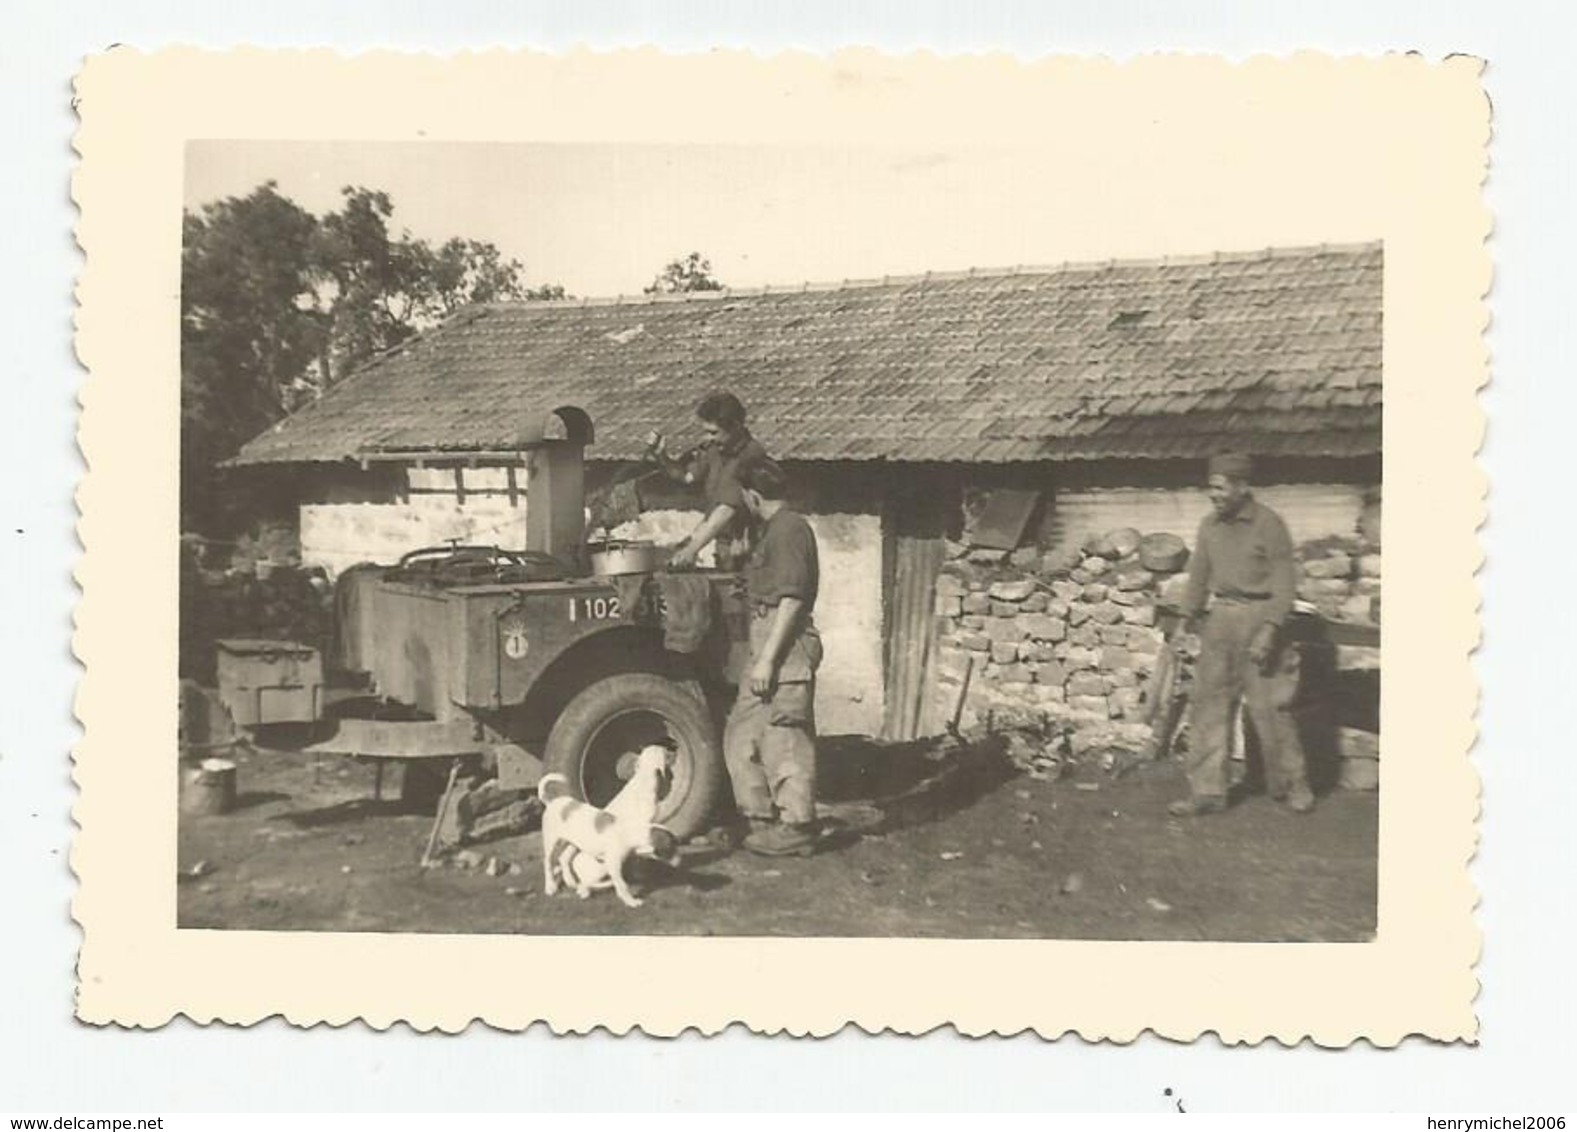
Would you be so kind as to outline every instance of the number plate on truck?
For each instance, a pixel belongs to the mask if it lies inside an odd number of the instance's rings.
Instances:
[[[617,595],[582,595],[570,598],[569,617],[571,621],[615,619],[623,618],[622,603]]]

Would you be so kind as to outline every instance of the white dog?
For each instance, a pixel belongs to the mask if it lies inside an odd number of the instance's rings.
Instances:
[[[542,822],[543,839],[544,891],[550,895],[557,893],[561,881],[575,888],[580,898],[587,898],[594,889],[613,887],[623,903],[634,908],[643,902],[632,893],[622,872],[631,855],[667,856],[658,846],[659,835],[671,842],[669,832],[653,823],[661,787],[670,775],[667,748],[654,744],[640,751],[633,776],[605,810],[572,797],[564,775],[550,773],[539,782],[538,794],[545,807]]]

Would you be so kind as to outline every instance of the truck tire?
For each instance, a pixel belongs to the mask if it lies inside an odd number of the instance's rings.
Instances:
[[[682,841],[703,831],[722,794],[726,775],[719,740],[707,702],[697,690],[650,672],[612,675],[589,685],[569,702],[550,732],[545,753],[546,771],[564,774],[576,796],[602,807],[611,801],[629,775],[635,754],[648,743],[665,743],[676,749],[667,793],[659,800],[656,821]]]

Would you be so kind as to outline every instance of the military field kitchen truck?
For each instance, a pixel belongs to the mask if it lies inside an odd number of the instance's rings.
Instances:
[[[480,546],[441,546],[413,552],[394,565],[347,570],[336,583],[336,663],[364,675],[372,709],[332,720],[333,731],[313,749],[405,764],[405,797],[435,799],[456,776],[504,791],[526,791],[550,770],[565,774],[577,794],[598,805],[608,802],[628,778],[641,747],[658,742],[673,750],[671,780],[657,819],[681,840],[703,830],[727,792],[720,733],[729,698],[747,659],[748,616],[739,575],[714,571],[669,572],[661,568],[662,550],[646,544],[588,546],[583,449],[593,440],[592,420],[578,408],[560,407],[523,427],[518,456],[526,478],[526,546],[519,550]]]

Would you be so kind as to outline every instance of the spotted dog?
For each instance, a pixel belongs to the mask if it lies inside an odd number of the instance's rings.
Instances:
[[[653,822],[663,785],[671,778],[668,748],[654,744],[640,751],[632,778],[604,810],[572,796],[566,776],[556,773],[544,776],[537,789],[545,808],[542,821],[543,841],[544,892],[553,896],[563,883],[573,888],[583,900],[598,888],[612,887],[625,905],[638,908],[642,902],[630,889],[622,871],[631,855],[672,858],[672,835]]]

